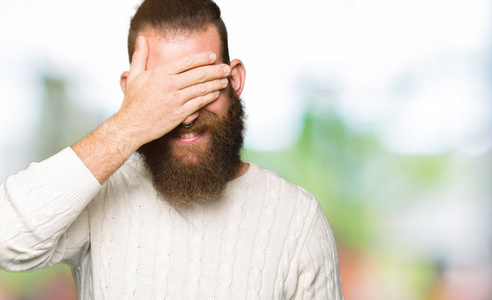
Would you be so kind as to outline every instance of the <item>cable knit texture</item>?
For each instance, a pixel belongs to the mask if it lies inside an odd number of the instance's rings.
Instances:
[[[128,160],[102,187],[71,149],[67,148],[51,158],[9,177],[0,187],[0,267],[13,271],[31,270],[62,262],[71,265],[76,281],[79,299],[343,299],[336,246],[329,224],[316,199],[305,190],[252,163],[245,174],[229,183],[223,196],[215,201],[174,208],[158,198],[140,158]]]

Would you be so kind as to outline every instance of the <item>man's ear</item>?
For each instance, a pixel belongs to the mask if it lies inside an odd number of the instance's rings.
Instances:
[[[120,85],[123,92],[124,94],[126,90],[126,83],[128,76],[129,72],[127,71],[126,71],[122,73],[120,77]]]
[[[242,62],[237,59],[233,59],[230,64],[231,70],[230,79],[232,86],[232,87],[235,92],[237,96],[240,96],[243,90],[245,82],[246,75],[246,71],[244,66]]]

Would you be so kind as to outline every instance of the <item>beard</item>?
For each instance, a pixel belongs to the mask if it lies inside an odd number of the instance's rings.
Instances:
[[[243,145],[244,113],[242,102],[229,85],[229,106],[225,116],[222,121],[215,115],[207,111],[201,111],[199,117],[193,122],[193,126],[188,129],[180,125],[171,132],[160,138],[144,145],[137,150],[143,157],[145,166],[151,174],[153,185],[159,197],[175,206],[193,203],[199,201],[211,201],[221,196],[227,184],[238,173],[241,166],[240,153]],[[170,145],[170,140],[177,136],[191,132],[201,134],[208,139],[203,143],[187,145]]]

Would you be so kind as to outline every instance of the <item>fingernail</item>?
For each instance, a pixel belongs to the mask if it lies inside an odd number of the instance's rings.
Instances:
[[[225,78],[221,79],[222,86],[223,85],[227,85],[228,81],[226,78]]]
[[[214,93],[215,97],[218,97],[220,93],[219,91],[215,91]]]
[[[137,43],[137,47],[141,47],[143,43],[143,36],[139,36],[138,39]]]
[[[211,61],[215,61],[217,57],[215,53],[211,53],[210,55],[210,59]]]
[[[231,70],[231,68],[227,65],[226,64],[223,68],[224,73],[229,73]]]

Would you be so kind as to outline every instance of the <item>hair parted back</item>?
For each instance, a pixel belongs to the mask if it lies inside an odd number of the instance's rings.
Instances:
[[[225,25],[221,17],[221,13],[220,9],[214,1],[210,0],[145,0],[138,8],[135,14],[131,20],[128,38],[128,51],[130,63],[135,49],[136,40],[140,32],[150,27],[164,35],[184,34],[188,34],[205,29],[209,25],[213,25],[218,32],[221,43],[221,51],[220,55],[224,63],[230,63],[227,32]]]

